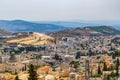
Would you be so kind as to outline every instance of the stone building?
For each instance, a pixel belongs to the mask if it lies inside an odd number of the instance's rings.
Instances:
[[[7,70],[11,72],[17,72],[22,71],[22,69],[26,66],[22,64],[16,59],[16,57],[14,53],[13,52],[10,56],[8,63],[6,65]]]

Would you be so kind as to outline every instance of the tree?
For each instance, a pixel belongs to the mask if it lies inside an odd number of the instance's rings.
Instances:
[[[114,80],[114,78],[112,77],[110,77],[109,80]]]
[[[33,64],[32,63],[29,67],[28,74],[29,72],[29,76],[28,80],[38,80],[37,75],[35,68]]]
[[[72,67],[74,65],[75,61],[71,61],[69,65]]]
[[[78,59],[80,58],[80,52],[77,52],[75,58]]]
[[[116,66],[116,75],[118,78],[119,74],[119,59],[117,57]]]
[[[100,66],[98,66],[98,74],[102,74]]]
[[[15,78],[15,80],[19,80],[18,74]]]
[[[116,55],[115,57],[115,53],[112,53],[112,59],[115,59]]]
[[[56,55],[54,56],[55,60],[59,60],[60,56],[58,54],[54,54]]]
[[[108,75],[107,78],[107,80],[110,80],[110,75]]]
[[[105,62],[104,61],[103,71],[107,71],[107,66]]]
[[[37,58],[41,59],[43,55],[41,54],[40,53],[37,57]]]
[[[71,67],[78,68],[79,64],[80,65],[79,61],[71,61],[70,63]]]
[[[0,48],[4,45],[0,44]]]
[[[117,57],[117,64],[119,67],[120,62],[119,64],[119,59]]]
[[[80,64],[79,61],[75,61],[74,66],[74,68],[78,69],[76,68],[78,68]]]
[[[116,50],[118,51],[115,51],[115,56],[120,56],[120,50]]]
[[[111,72],[110,76],[113,77],[117,76],[116,75],[116,73],[115,72]]]

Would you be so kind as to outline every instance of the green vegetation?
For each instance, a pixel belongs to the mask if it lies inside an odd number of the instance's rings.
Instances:
[[[33,64],[32,63],[29,67],[28,74],[29,72],[29,75],[28,80],[38,80],[36,70]]]
[[[115,35],[116,34],[120,34],[120,31],[119,31],[112,27],[108,26],[95,26],[91,27],[87,27],[95,31],[103,33],[111,34]]]
[[[2,44],[0,44],[0,47],[2,47]]]
[[[12,52],[16,54],[19,54],[23,51],[17,50],[13,49],[15,50],[10,51],[11,54]]]
[[[118,51],[115,51],[115,55],[116,57],[120,57],[120,50],[116,50]]]
[[[101,77],[101,74],[97,74],[93,76],[90,77],[93,78]]]
[[[119,64],[119,59],[117,57],[116,66],[116,76],[119,77],[119,68],[120,62]]]
[[[78,61],[71,61],[70,64],[72,66],[75,68],[78,68],[80,64],[80,62]]]
[[[43,55],[41,54],[40,53],[37,57],[37,58],[41,59]]]
[[[107,67],[106,63],[104,61],[103,70],[103,71],[107,71],[108,70]]]
[[[80,58],[81,54],[81,52],[77,52],[75,58],[78,59]]]
[[[110,77],[109,80],[116,80],[112,77]]]
[[[15,80],[20,80],[18,76],[18,74],[15,78]]]
[[[98,66],[98,74],[102,74],[102,72],[100,66]]]
[[[111,72],[110,76],[113,77],[117,76],[116,75],[116,73],[115,72]]]

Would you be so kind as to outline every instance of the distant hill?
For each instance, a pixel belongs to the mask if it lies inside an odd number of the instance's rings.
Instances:
[[[71,21],[33,21],[36,23],[42,23],[51,24],[58,25],[71,28],[81,27],[90,26],[101,26],[106,25],[107,26],[111,26],[118,30],[120,30],[120,21],[119,20],[117,21],[111,20],[113,21],[109,20],[98,20],[94,21],[80,20],[75,20]]]
[[[16,20],[10,20],[12,21],[4,20],[0,20],[0,29],[9,31],[10,32],[34,32],[47,33],[54,32],[67,29],[80,27],[82,28],[86,26],[99,26],[104,25],[109,26],[109,25],[113,27],[118,30],[120,30],[120,25],[119,21],[115,22],[117,21],[32,21]]]
[[[54,37],[60,37],[58,38],[63,37],[68,37],[81,36],[85,35],[92,36],[106,35],[113,35],[120,34],[120,31],[115,29],[116,28],[114,28],[110,26],[87,26],[89,27],[80,28],[76,28],[65,30],[60,31],[51,33],[50,35]]]
[[[0,29],[0,35],[10,35],[12,33],[5,30]]]
[[[88,27],[88,28],[97,32],[99,32],[105,35],[108,34],[113,35],[120,34],[120,31],[116,29],[111,26],[96,26],[92,27]]]
[[[59,25],[49,24],[45,23],[47,24],[43,23],[44,24],[40,23],[42,24],[38,23],[31,22],[20,20],[14,20],[10,21],[6,20],[0,20],[0,29],[3,29],[8,31],[17,32],[34,32],[47,33],[57,31],[66,29],[67,28]]]
[[[100,26],[101,24],[90,23],[86,22],[82,22],[68,21],[33,21],[36,23],[40,23],[51,24],[58,25],[71,28],[81,27],[90,26]]]

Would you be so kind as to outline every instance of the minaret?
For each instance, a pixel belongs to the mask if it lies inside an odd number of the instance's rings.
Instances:
[[[85,75],[87,80],[88,80],[90,75],[90,73],[89,69],[90,71],[89,66],[89,60],[86,60],[85,65]]]
[[[55,55],[57,51],[57,45],[56,47],[57,43],[56,38],[55,39],[55,49],[54,47],[55,51]]]

